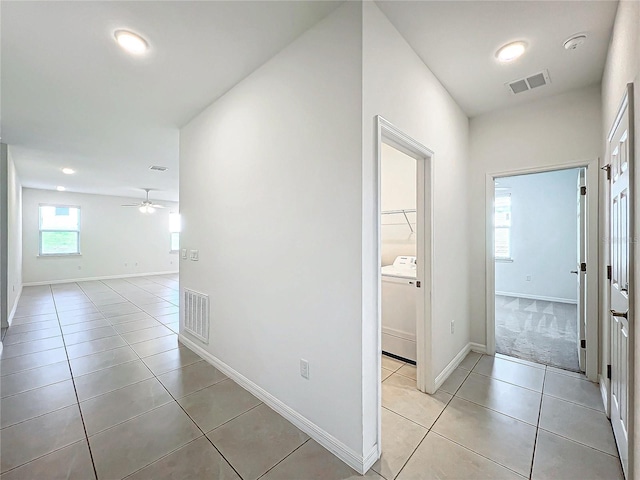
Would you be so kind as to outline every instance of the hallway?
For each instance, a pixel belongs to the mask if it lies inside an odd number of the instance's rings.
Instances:
[[[290,480],[340,480],[360,478],[353,470],[201,358],[178,344],[178,284],[176,275],[25,287],[13,325],[6,336],[1,363],[1,479],[62,478],[136,479],[191,478]],[[433,397],[415,390],[415,367],[383,356],[382,383],[383,455],[365,477],[408,480],[442,478],[622,478],[609,422],[603,414],[598,388],[579,375],[523,361],[470,353]]]

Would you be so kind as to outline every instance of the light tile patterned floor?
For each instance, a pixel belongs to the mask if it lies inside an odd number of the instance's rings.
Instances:
[[[498,354],[495,358],[471,352],[435,395],[425,395],[415,390],[415,368],[394,359],[383,357],[383,413],[382,417],[383,455],[373,468],[388,480],[453,479],[619,479],[623,478],[610,422],[605,416],[598,387],[579,374]]]
[[[6,335],[1,358],[0,479],[71,478],[130,479],[199,478],[257,480],[342,480],[360,478],[350,468],[191,351],[178,345],[178,276],[169,275],[24,288],[13,324]],[[576,375],[518,360],[482,356],[471,353],[434,396],[426,395],[415,390],[415,367],[383,357],[383,457],[365,477],[390,479],[463,478],[620,478],[620,469],[609,423],[602,411],[597,387]]]

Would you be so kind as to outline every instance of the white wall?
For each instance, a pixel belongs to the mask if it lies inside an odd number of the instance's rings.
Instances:
[[[363,461],[362,369],[361,188],[361,5],[347,2],[211,105],[180,131],[180,201],[183,224],[183,247],[199,250],[199,262],[183,261],[180,270],[180,286],[211,295],[211,332],[208,346],[191,337],[194,343],[239,374],[329,435]],[[310,379],[300,377],[299,362],[302,357],[310,362]]]
[[[8,321],[10,324],[22,289],[22,187],[11,154],[11,146],[8,146],[8,216],[7,220],[8,230],[8,269],[7,276],[8,306],[9,316]]]
[[[640,2],[623,0],[619,3],[602,82],[602,96],[603,122],[600,138],[604,150],[608,133],[619,107],[627,83],[634,82],[635,104],[635,191],[635,239],[640,238],[640,165]],[[633,426],[633,434],[636,452],[640,445],[640,347],[640,328],[635,327],[635,356],[634,401],[635,420]],[[638,311],[637,307],[640,300],[640,265],[638,248],[636,242],[635,285],[634,297],[636,301],[635,312],[637,325]],[[609,283],[602,279],[603,289],[601,306],[603,319],[608,317],[607,305],[608,299],[606,289]],[[637,478],[640,471],[640,455],[636,454],[631,460],[634,478]],[[602,266],[607,265],[609,256],[609,246],[603,243],[601,250]],[[601,337],[608,341],[607,323],[602,321]],[[608,224],[605,217],[600,235],[607,237],[605,226]],[[605,355],[602,360],[601,370],[605,371],[608,360]],[[603,156],[603,164],[607,160]],[[604,197],[602,203],[607,204]]]
[[[22,268],[21,237],[22,233],[21,224],[21,210],[22,188],[11,156],[10,147],[1,143],[0,148],[0,273],[0,323],[3,328],[10,325],[22,288]]]
[[[577,279],[575,274],[569,273],[577,268],[577,187],[578,169],[573,169],[501,178],[498,186],[509,190],[498,190],[495,194],[510,193],[512,205],[511,250],[512,262],[497,261],[495,268],[495,288],[497,293],[504,293],[514,296],[571,302],[577,303]]]
[[[469,191],[470,234],[469,241],[471,248],[471,272],[469,278],[473,319],[471,329],[471,342],[486,344],[486,175],[488,174],[549,167],[596,159],[601,156],[601,100],[599,86],[593,86],[548,98],[532,103],[490,113],[472,118],[470,124],[470,138],[471,160]]]
[[[125,208],[120,205],[142,201],[138,199],[23,188],[23,280],[24,284],[101,277],[178,271],[178,254],[170,253],[169,212],[178,212],[178,205],[164,202],[168,208],[156,210],[154,214],[142,214],[135,208]],[[80,256],[39,256],[39,213],[38,208],[40,204],[79,206],[81,210]]]
[[[383,144],[381,162],[381,212],[405,209],[406,210],[416,210],[416,188],[417,176],[415,159],[386,144]],[[392,264],[396,257],[402,255],[416,256],[416,235],[411,231],[416,232],[416,213],[407,213],[406,219],[402,213],[382,215],[381,220],[382,225],[381,232],[382,239],[381,252],[383,266]]]
[[[435,152],[433,163],[433,247],[432,330],[429,335],[433,338],[432,364],[424,367],[430,368],[433,377],[437,376],[469,342],[470,311],[468,301],[468,221],[467,197],[468,159],[468,119],[437,79],[373,2],[364,2],[363,83],[363,246],[363,259],[365,336],[363,340],[366,369],[362,372],[365,385],[375,385],[373,378],[380,374],[368,368],[375,365],[377,334],[377,296],[378,288],[375,275],[379,253],[375,236],[377,191],[376,176],[376,140],[375,117],[381,115],[408,135]],[[365,414],[374,415],[375,401],[368,402],[373,394],[365,390]],[[455,334],[450,333],[450,320],[456,320]],[[365,440],[374,438],[374,432],[366,431]]]

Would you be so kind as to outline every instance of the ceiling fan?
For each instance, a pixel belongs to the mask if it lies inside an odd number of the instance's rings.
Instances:
[[[145,188],[146,196],[145,200],[139,203],[133,204],[126,204],[121,206],[126,207],[137,207],[141,213],[152,213],[158,208],[165,208],[165,205],[156,204],[149,200],[149,193],[151,189]]]

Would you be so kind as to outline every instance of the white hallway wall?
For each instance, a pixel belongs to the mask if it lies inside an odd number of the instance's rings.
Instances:
[[[573,169],[504,178],[499,181],[501,188],[510,188],[496,193],[510,193],[512,203],[511,252],[512,262],[496,261],[495,282],[496,292],[528,298],[554,299],[571,303],[577,302],[577,284],[576,275],[569,272],[577,268],[577,186],[578,169]]]
[[[373,2],[364,2],[363,87],[362,135],[363,139],[363,225],[362,229],[363,257],[364,357],[365,415],[377,415],[375,402],[366,403],[372,398],[367,389],[376,386],[379,373],[373,370],[378,352],[375,347],[379,330],[376,323],[378,284],[376,278],[378,261],[377,240],[375,232],[377,192],[376,177],[376,141],[375,116],[381,115],[407,134],[433,151],[433,248],[432,329],[429,333],[433,343],[430,369],[434,378],[443,371],[459,352],[468,345],[470,317],[468,283],[464,280],[468,275],[468,219],[466,190],[468,170],[468,119],[437,79],[380,10]],[[450,320],[455,320],[455,334],[450,333]],[[365,432],[365,439],[373,438],[373,432]]]
[[[600,87],[596,85],[545,99],[536,102],[475,117],[470,122],[470,149],[471,153],[469,215],[470,222],[471,272],[466,279],[470,284],[471,309],[474,313],[471,329],[471,342],[486,344],[486,186],[487,174],[553,166],[596,159],[601,156],[601,104]]]
[[[7,286],[8,292],[8,309],[10,314],[8,319],[11,323],[11,314],[14,310],[20,295],[22,288],[22,193],[22,187],[11,154],[11,147],[9,144],[8,149],[8,256]]]
[[[168,208],[156,210],[154,214],[148,215],[142,214],[135,208],[125,208],[120,205],[136,202],[140,199],[23,188],[23,280],[24,284],[101,277],[178,271],[178,254],[170,253],[169,212],[178,212],[178,205],[163,201]],[[38,208],[40,204],[79,206],[81,210],[81,227],[80,240],[81,256],[61,256],[39,257],[39,216]]]
[[[618,109],[627,84],[633,81],[635,93],[635,183],[634,188],[635,226],[634,239],[640,238],[640,69],[640,2],[623,0],[619,4],[602,83],[602,98],[603,122],[600,136],[603,152],[605,149],[606,139]],[[635,354],[634,401],[633,406],[635,417],[632,434],[634,439],[636,453],[640,445],[640,328],[637,328],[638,311],[636,303]],[[608,282],[602,277],[603,290],[601,296],[602,318],[608,318],[608,295],[606,291]],[[640,301],[640,263],[638,256],[636,256],[635,271],[635,301]],[[640,470],[640,454],[636,454],[631,459],[634,478],[638,477]],[[602,267],[608,263],[609,255],[609,244],[602,242],[601,250]],[[601,225],[601,237],[607,238],[606,228],[607,221]],[[602,357],[601,371],[607,368],[608,358]],[[600,332],[602,338],[609,339],[605,330]],[[607,328],[607,322],[601,322],[603,330]],[[636,242],[636,255],[640,253]],[[604,197],[601,204],[607,204]],[[607,161],[603,155],[603,164]]]
[[[361,183],[361,21],[360,4],[347,2],[230,90],[180,131],[180,202],[183,221],[183,247],[200,250],[199,262],[181,262],[180,285],[211,295],[211,332],[208,346],[191,337],[196,344],[335,439],[358,462],[371,453],[363,450],[362,380]],[[298,365],[302,357],[310,362],[310,379],[301,378]]]

